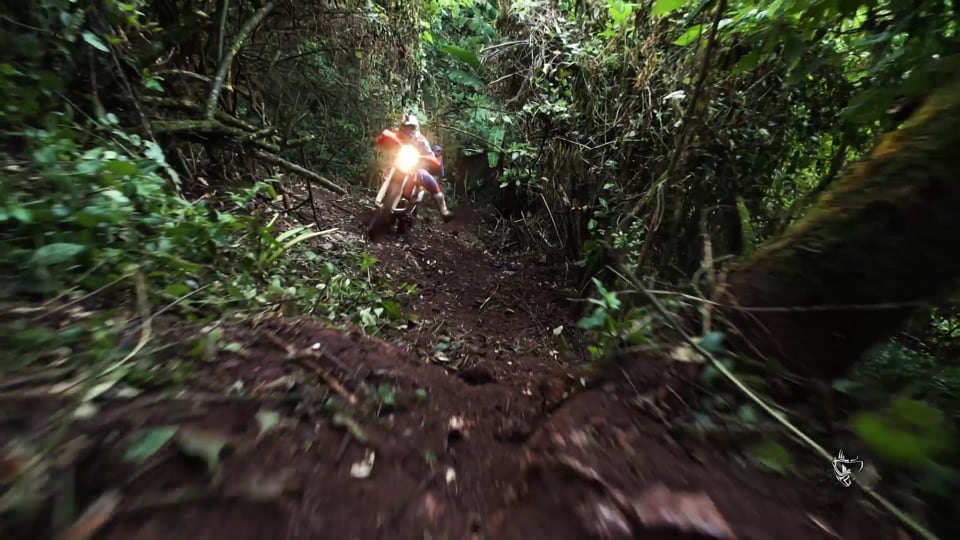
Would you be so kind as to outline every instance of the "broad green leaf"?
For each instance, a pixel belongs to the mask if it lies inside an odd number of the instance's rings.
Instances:
[[[35,164],[43,166],[48,166],[57,162],[58,158],[57,152],[55,148],[51,146],[45,146],[33,152],[33,157]]]
[[[500,152],[494,151],[489,151],[487,154],[489,167],[492,168],[496,167],[499,161],[500,157]]]
[[[124,194],[117,190],[109,189],[101,192],[102,195],[107,198],[116,203],[124,205],[130,203],[130,201]]]
[[[591,315],[582,319],[578,322],[578,326],[583,329],[588,330],[597,328],[603,325],[607,319],[606,311],[601,307],[597,307]]]
[[[33,263],[44,266],[58,264],[69,261],[86,249],[86,247],[80,244],[68,243],[51,243],[40,248],[35,251],[32,258]]]
[[[9,209],[9,216],[25,224],[33,222],[32,213],[28,209],[21,206],[17,206]]]
[[[873,413],[865,413],[855,416],[852,420],[853,431],[877,454],[893,464],[909,467],[918,467],[926,464],[929,459],[929,452],[928,443],[912,433],[895,429],[882,417]]]
[[[655,0],[652,11],[655,16],[663,17],[669,14],[683,6],[685,0]]]
[[[191,292],[192,289],[187,285],[183,283],[175,283],[170,285],[164,289],[164,293],[173,298],[179,298]]]
[[[159,164],[166,164],[165,156],[162,149],[156,144],[151,141],[146,141],[144,155],[148,158],[154,161]]]
[[[763,56],[760,51],[754,50],[741,58],[732,70],[735,73],[742,73],[747,72],[755,68],[759,63]]]
[[[942,412],[934,407],[923,401],[901,398],[897,398],[892,401],[891,408],[891,416],[899,425],[920,428],[924,433],[940,435],[943,428],[944,417]]]
[[[93,47],[103,52],[109,52],[108,48],[99,37],[92,33],[88,31],[83,31],[81,35],[84,41]]]
[[[481,65],[479,57],[472,51],[450,44],[439,45],[437,49],[469,65],[475,69],[479,70]]]
[[[164,90],[158,79],[153,77],[151,77],[144,80],[144,84],[146,88],[159,92],[163,92]]]
[[[165,445],[174,436],[178,429],[176,426],[163,426],[138,433],[134,438],[124,455],[124,460],[142,463],[151,457]]]
[[[794,467],[792,456],[783,446],[773,441],[765,441],[752,447],[750,452],[757,461],[763,465],[776,472],[783,473],[793,469]]]
[[[401,319],[403,316],[402,312],[399,306],[396,302],[390,301],[383,301],[382,305],[386,313],[390,316],[396,319]]]
[[[488,139],[489,144],[491,148],[487,155],[488,157],[488,163],[491,168],[496,167],[500,159],[500,151],[496,149],[501,146],[505,135],[505,128],[497,126],[491,129]]]
[[[837,0],[836,5],[838,10],[843,17],[852,17],[864,3],[862,0]]]
[[[702,25],[694,25],[688,29],[679,37],[673,42],[674,45],[683,46],[689,45],[698,39],[701,33]]]
[[[478,91],[483,88],[484,83],[477,75],[461,70],[451,70],[448,74],[448,78],[453,82],[467,86]]]
[[[608,4],[608,14],[615,27],[621,26],[629,17],[633,11],[634,4],[628,3],[618,0],[611,0]]]

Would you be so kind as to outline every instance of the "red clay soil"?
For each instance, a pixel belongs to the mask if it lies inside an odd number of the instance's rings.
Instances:
[[[229,329],[229,339],[242,343],[248,354],[226,354],[205,365],[200,380],[207,393],[162,400],[138,399],[100,416],[89,428],[96,445],[78,471],[81,509],[111,488],[124,494],[113,517],[94,537],[106,539],[480,539],[684,538],[799,539],[837,538],[826,530],[832,528],[845,538],[893,539],[893,528],[839,503],[845,494],[839,485],[809,486],[730,463],[722,449],[682,446],[670,437],[669,420],[689,413],[691,365],[639,358],[620,375],[574,393],[581,384],[578,336],[563,306],[562,269],[537,266],[532,260],[499,260],[484,251],[477,238],[473,225],[418,224],[407,239],[389,239],[367,248],[382,262],[375,268],[397,280],[419,284],[422,293],[404,308],[418,316],[415,327],[382,340],[327,329],[312,320],[271,319]],[[220,458],[216,490],[204,464],[168,447],[141,465],[123,465],[124,439],[139,428],[171,424],[230,441]],[[321,226],[340,226],[351,235],[360,234],[360,209],[343,211],[324,203]],[[278,413],[286,420],[258,438],[257,412],[265,408]],[[371,451],[375,457],[371,470],[358,466]],[[240,384],[245,392],[232,397],[225,390]]]

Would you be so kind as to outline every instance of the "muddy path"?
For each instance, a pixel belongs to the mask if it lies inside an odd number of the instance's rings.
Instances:
[[[565,302],[564,267],[543,265],[536,257],[507,257],[491,252],[489,227],[476,214],[450,225],[419,223],[410,237],[386,239],[365,248],[380,262],[371,270],[420,289],[403,307],[411,321],[376,340],[359,332],[333,331],[312,320],[273,318],[227,328],[228,338],[243,345],[244,355],[223,353],[203,366],[203,387],[162,399],[145,396],[116,407],[82,426],[90,435],[85,458],[75,472],[81,509],[116,491],[123,495],[106,524],[80,523],[103,539],[418,539],[731,538],[750,539],[893,538],[890,527],[843,503],[844,495],[836,485],[809,486],[732,464],[724,450],[701,443],[678,443],[671,434],[671,420],[689,414],[696,395],[690,366],[650,357],[615,377],[589,384],[581,340]],[[319,226],[340,229],[324,243],[361,242],[364,209],[352,201],[327,198],[318,206]],[[166,447],[141,464],[124,462],[125,441],[165,426],[178,426]]]

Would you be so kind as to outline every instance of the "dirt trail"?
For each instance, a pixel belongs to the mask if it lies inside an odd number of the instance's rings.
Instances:
[[[418,223],[409,239],[390,239],[367,247],[382,262],[376,267],[398,281],[418,284],[422,293],[404,309],[417,315],[416,324],[383,340],[329,330],[310,320],[269,319],[254,327],[231,327],[229,338],[243,344],[249,355],[225,355],[204,367],[206,384],[219,394],[239,381],[257,397],[132,403],[97,421],[109,434],[79,471],[83,507],[108,489],[122,488],[125,497],[117,514],[98,537],[113,539],[193,538],[198,539],[418,539],[722,538],[727,530],[740,539],[798,539],[833,538],[818,522],[861,538],[891,538],[887,529],[859,514],[839,514],[840,488],[813,490],[755,471],[735,472],[720,451],[704,446],[681,446],[670,437],[669,419],[689,412],[689,366],[648,360],[620,378],[569,395],[581,385],[579,339],[563,305],[562,270],[528,260],[500,260],[482,250],[478,219],[462,227]],[[224,485],[211,494],[203,467],[171,451],[142,466],[121,466],[119,439],[137,428],[175,423],[230,439],[233,450],[222,455],[219,473]],[[341,227],[343,234],[325,242],[353,242],[360,233],[362,209],[340,200],[337,207],[320,206],[321,225]],[[287,420],[258,438],[257,412],[267,407]],[[683,506],[684,524],[655,528]],[[670,498],[685,492],[705,494],[712,501]],[[711,534],[680,533],[676,529],[695,525]],[[649,491],[662,483],[670,493]],[[373,452],[372,468],[363,464]]]

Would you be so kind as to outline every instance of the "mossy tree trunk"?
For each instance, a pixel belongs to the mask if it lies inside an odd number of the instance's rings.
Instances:
[[[831,187],[804,219],[792,226],[778,240],[768,243],[731,270],[720,301],[740,307],[724,309],[724,314],[739,330],[738,344],[763,357],[776,360],[797,371],[835,377],[846,372],[869,347],[894,333],[915,310],[922,309],[923,303],[949,291],[960,274],[960,78],[931,95],[923,106],[899,129],[887,135],[868,158],[856,166],[844,180]]]

